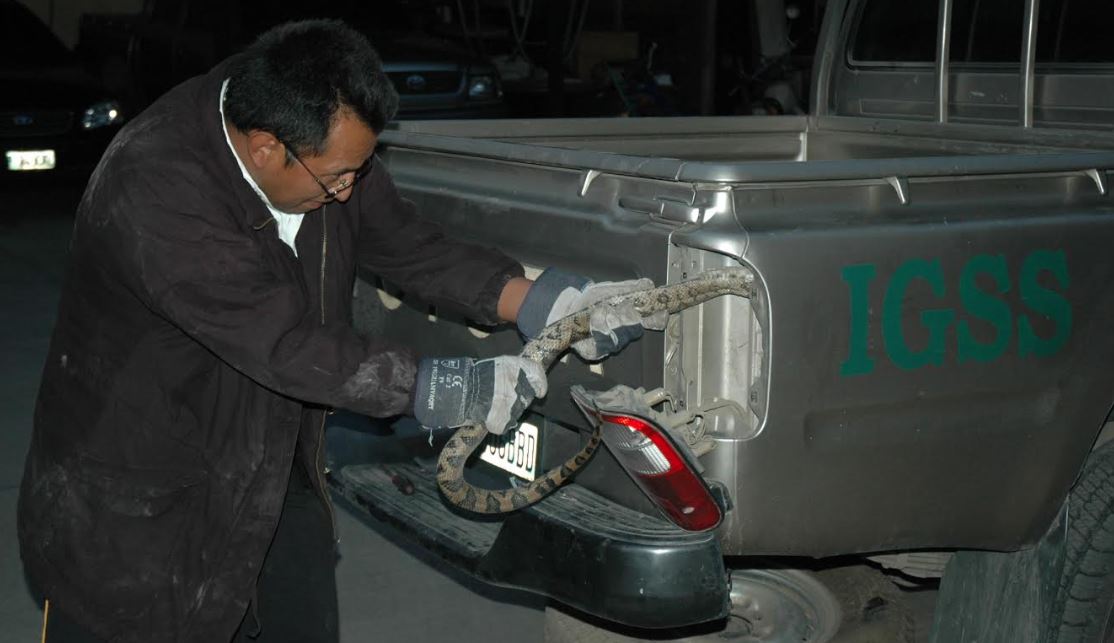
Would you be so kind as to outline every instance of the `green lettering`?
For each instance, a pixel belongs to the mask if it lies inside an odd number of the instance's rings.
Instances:
[[[1039,337],[1035,332],[1028,316],[1022,315],[1018,319],[1019,351],[1020,356],[1034,355],[1040,357],[1054,354],[1065,344],[1070,336],[1072,323],[1072,311],[1070,303],[1061,293],[1043,287],[1037,280],[1042,272],[1048,272],[1053,276],[1061,289],[1067,289],[1070,283],[1064,250],[1038,250],[1027,256],[1022,265],[1019,280],[1019,288],[1022,302],[1031,310],[1051,320],[1056,329],[1050,338]]]
[[[876,267],[872,264],[858,264],[844,267],[842,271],[843,280],[848,284],[850,295],[850,309],[849,344],[848,356],[841,366],[841,376],[851,376],[870,374],[874,368],[874,360],[868,355],[869,321],[869,287],[876,274]]]
[[[892,362],[901,369],[912,370],[931,364],[938,365],[943,363],[946,347],[947,328],[954,317],[954,312],[947,309],[932,309],[923,311],[920,316],[922,322],[929,332],[929,339],[925,349],[915,353],[906,342],[903,325],[904,300],[910,283],[915,279],[922,279],[928,282],[937,297],[944,297],[946,290],[939,260],[929,260],[913,259],[899,266],[891,280],[884,299],[882,327],[886,348]]]
[[[971,259],[965,266],[960,278],[959,290],[964,309],[973,316],[990,323],[996,329],[996,338],[987,344],[975,340],[967,320],[958,321],[958,360],[961,364],[966,361],[988,362],[998,358],[1005,352],[1012,337],[1013,316],[1009,303],[978,289],[977,280],[978,274],[986,274],[992,277],[995,284],[992,293],[1007,293],[1011,287],[1006,261],[1004,255],[978,255]]]

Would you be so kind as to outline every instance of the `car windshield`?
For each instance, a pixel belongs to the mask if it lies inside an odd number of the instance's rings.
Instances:
[[[5,2],[0,0],[0,40],[3,44],[4,51],[0,58],[0,69],[9,70],[31,70],[66,65],[72,61],[70,52],[42,21],[24,6],[16,2]]]

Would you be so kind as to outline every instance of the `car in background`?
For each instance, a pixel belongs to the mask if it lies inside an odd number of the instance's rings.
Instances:
[[[493,65],[478,58],[466,49],[456,47],[443,41],[418,35],[402,38],[373,40],[384,62],[384,67],[400,96],[398,120],[488,118],[500,118],[508,115],[497,71]]]
[[[81,21],[78,50],[90,66],[100,70],[113,86],[127,92],[135,109],[142,108],[182,81],[205,72],[225,58],[246,46],[264,30],[287,21],[309,18],[340,18],[369,37],[383,59],[385,68],[400,95],[399,119],[479,118],[505,116],[507,112],[496,67],[451,40],[430,35],[429,23],[437,16],[404,0],[369,3],[356,0],[335,0],[325,5],[308,6],[299,0],[273,0],[264,4],[242,0],[147,0],[140,15],[86,14]]]
[[[0,58],[0,151],[3,155],[0,182],[9,183],[35,175],[56,177],[60,175],[81,179],[87,177],[124,120],[125,113],[119,101],[83,70],[77,59],[36,15],[16,0],[0,0],[0,42],[4,43],[5,55]]]

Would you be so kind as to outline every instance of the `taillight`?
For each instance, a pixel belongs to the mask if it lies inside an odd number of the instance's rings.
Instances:
[[[667,431],[651,419],[615,408],[607,402],[616,402],[615,390],[602,394],[589,393],[577,385],[573,390],[574,399],[592,422],[600,425],[603,441],[619,463],[644,493],[678,526],[688,531],[703,531],[716,527],[722,519],[723,511],[704,479],[697,472],[697,467]],[[622,394],[625,403],[642,397],[627,387],[618,387],[630,391],[633,395]],[[647,408],[638,408],[646,415],[652,415]],[[640,404],[627,404],[626,406],[645,406]]]

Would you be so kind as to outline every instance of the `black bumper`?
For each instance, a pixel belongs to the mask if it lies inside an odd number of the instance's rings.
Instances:
[[[474,519],[449,508],[438,492],[432,473],[411,464],[389,465],[413,484],[413,494],[402,493],[380,465],[352,465],[330,475],[330,486],[358,510],[394,526],[451,564],[486,582],[533,591],[605,619],[642,628],[678,627],[723,618],[728,612],[727,576],[718,542],[713,533],[691,534],[662,520],[622,507],[578,485],[568,485],[534,506],[497,521]]]

